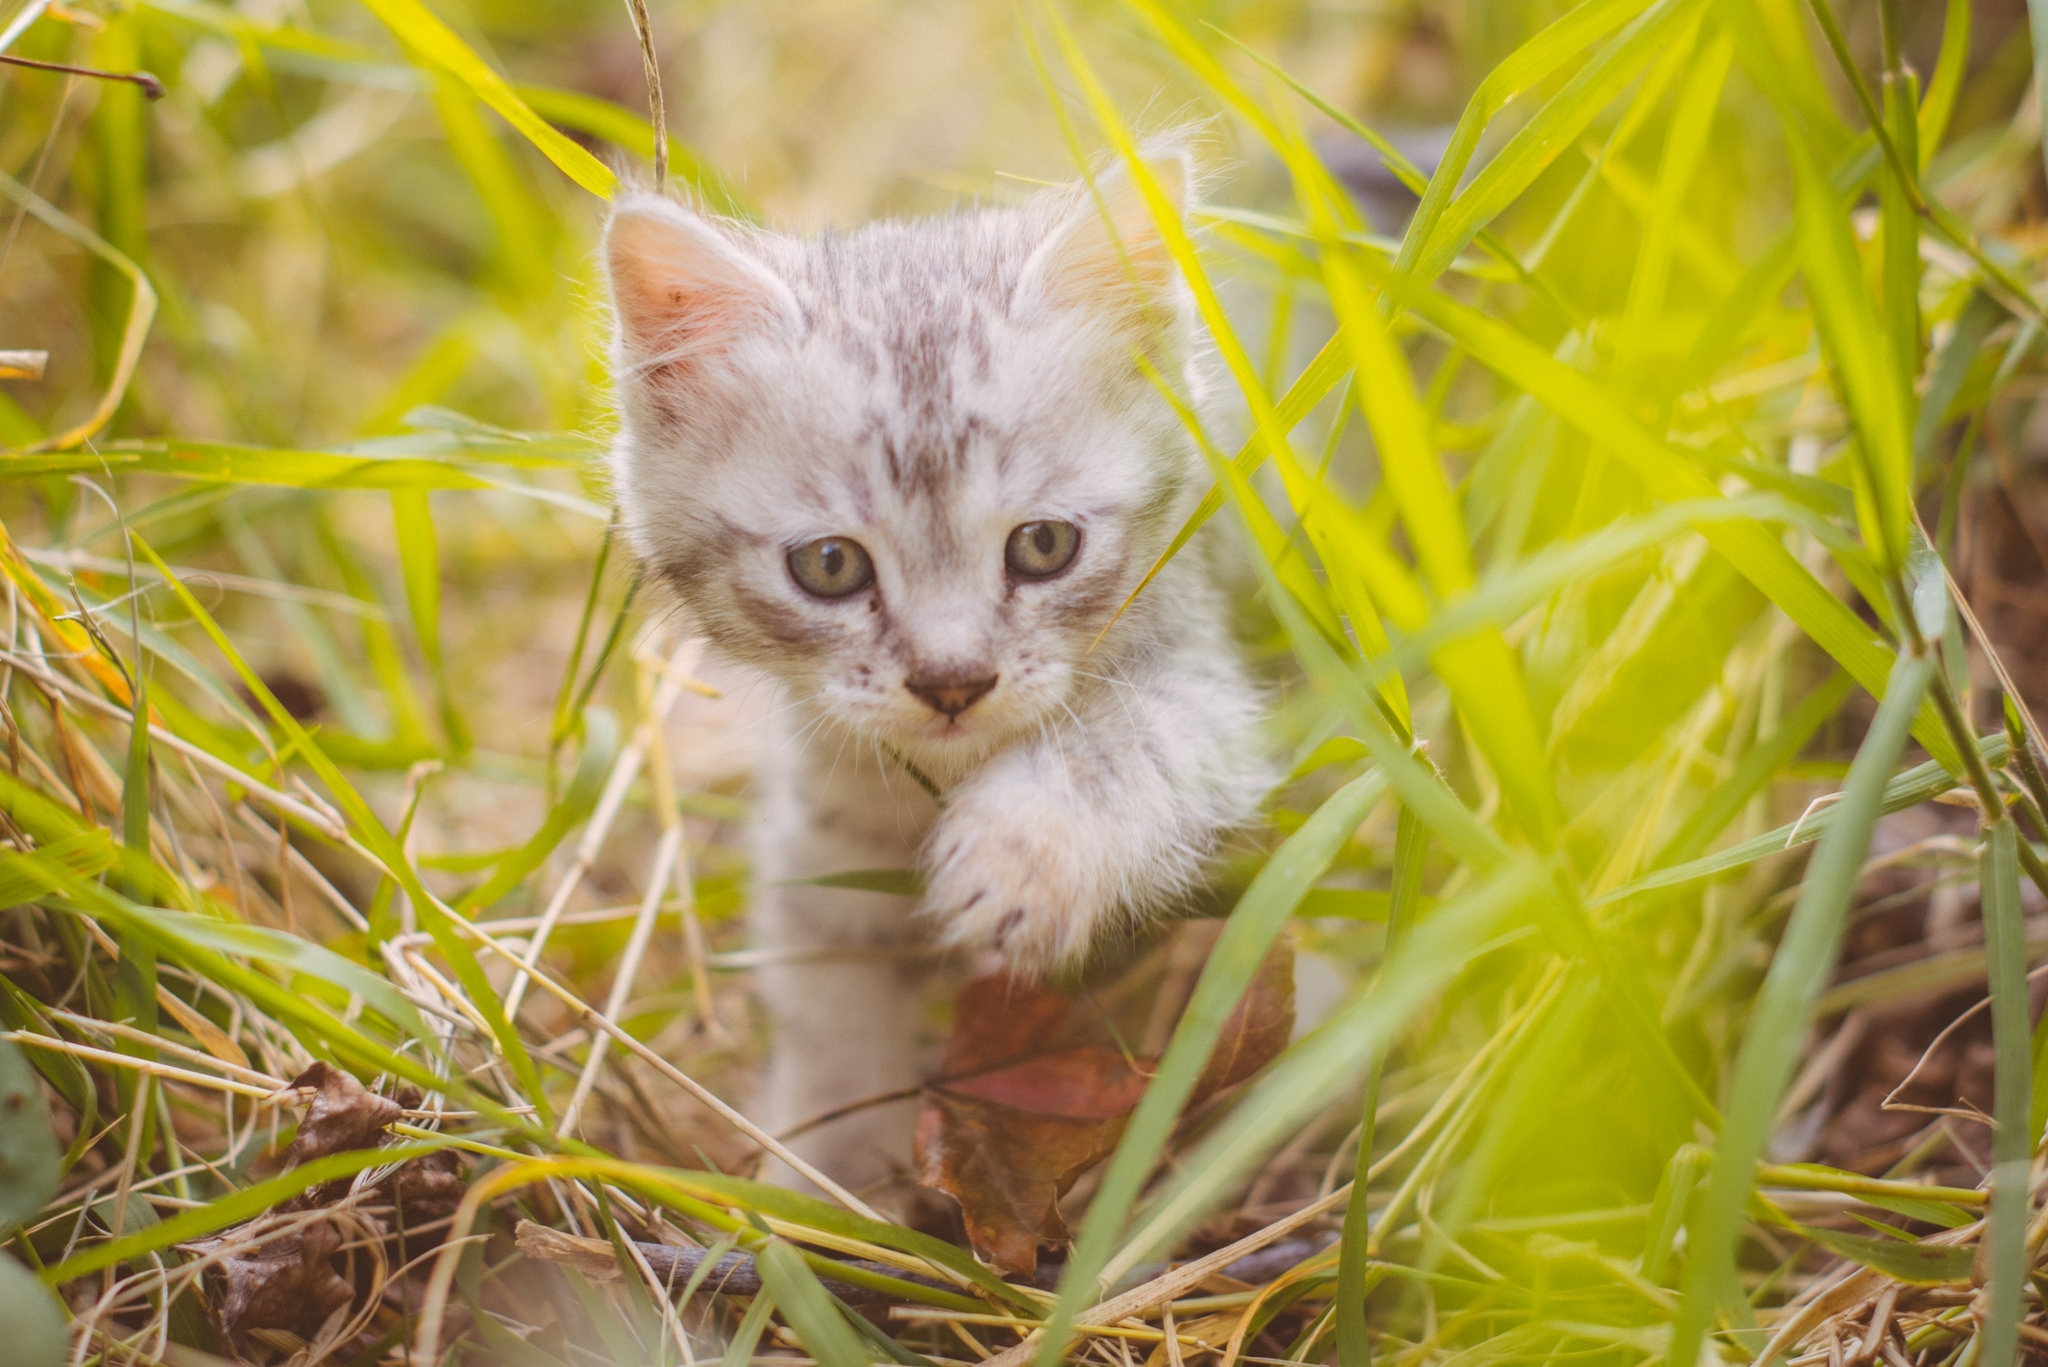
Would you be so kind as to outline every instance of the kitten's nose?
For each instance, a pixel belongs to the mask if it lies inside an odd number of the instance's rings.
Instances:
[[[949,718],[956,717],[993,689],[998,680],[996,674],[982,678],[969,678],[955,674],[911,677],[905,680],[905,687],[934,710]]]

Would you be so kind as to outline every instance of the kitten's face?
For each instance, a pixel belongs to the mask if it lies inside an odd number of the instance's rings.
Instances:
[[[1112,182],[1104,198],[1115,234],[1094,199],[1066,194],[1031,207],[870,228],[818,242],[731,232],[657,198],[623,203],[606,234],[619,325],[617,360],[623,424],[613,464],[628,528],[651,569],[671,584],[720,648],[772,672],[842,725],[924,756],[973,755],[1059,715],[1080,673],[1104,669],[1087,652],[1184,516],[1194,462],[1186,434],[1135,358],[1141,352],[1178,384],[1187,324],[1171,262],[1134,190]]]

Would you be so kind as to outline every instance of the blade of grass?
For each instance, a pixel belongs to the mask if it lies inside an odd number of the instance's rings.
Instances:
[[[1798,192],[1796,214],[1800,261],[1820,331],[1857,423],[1859,466],[1868,483],[1859,489],[1875,513],[1865,523],[1865,540],[1888,567],[1905,565],[1911,482],[1910,423],[1900,392],[1896,355],[1866,288],[1851,233],[1848,208],[1822,176],[1802,138],[1794,134],[1790,144]]]
[[[1109,1267],[1110,1279],[1163,1248],[1206,1212],[1277,1145],[1297,1132],[1308,1111],[1326,1099],[1332,1078],[1357,1077],[1388,1044],[1410,1015],[1441,993],[1515,910],[1546,894],[1548,879],[1537,864],[1523,856],[1457,898],[1447,899],[1412,931],[1404,948],[1391,955],[1383,972],[1324,1023],[1270,1064],[1230,1113],[1177,1163],[1175,1173],[1141,1214],[1141,1224]]]
[[[1439,597],[1447,599],[1471,588],[1473,573],[1463,516],[1427,436],[1428,420],[1415,393],[1406,357],[1398,350],[1344,251],[1325,251],[1326,281],[1359,378],[1354,390],[1376,441],[1382,478],[1398,505],[1411,542]],[[1452,692],[1460,714],[1497,773],[1519,820],[1539,847],[1549,847],[1562,818],[1549,770],[1541,728],[1522,682],[1519,662],[1497,629],[1487,629],[1441,647],[1432,657],[1438,673]],[[1325,558],[1332,575],[1346,573],[1348,565]]]
[[[2048,129],[2048,0],[2028,0],[2029,25],[2034,63],[2034,85],[2044,124],[2044,129]],[[2044,165],[2048,165],[2048,133],[2044,133],[2042,148]]]
[[[1755,1170],[1802,1049],[1814,1002],[1834,966],[1842,932],[1890,773],[1905,744],[1936,666],[1931,656],[1900,655],[1871,728],[1859,748],[1833,821],[1808,866],[1800,893],[1753,1010],[1737,1057],[1713,1164],[1698,1208],[1691,1220],[1681,1306],[1673,1328],[1669,1361],[1692,1362],[1698,1357],[1715,1315],[1738,1299],[1734,1258],[1755,1181]]]
[[[1419,209],[1394,269],[1417,283],[1433,281],[1488,223],[1524,192],[1558,155],[1575,144],[1581,134],[1657,56],[1659,50],[1682,26],[1693,21],[1704,0],[1657,0],[1606,42],[1553,98],[1549,99],[1428,226],[1426,238],[1417,238],[1424,217]],[[1444,172],[1441,166],[1430,187],[1433,193]]]
[[[1653,495],[1665,500],[1717,497],[1719,490],[1703,472],[1651,435],[1594,382],[1482,313],[1425,289],[1401,301],[1464,346],[1480,361],[1537,399],[1607,451],[1618,456],[1643,478]],[[1893,654],[1771,534],[1752,522],[1702,525],[1702,536],[1868,690],[1881,696]],[[1960,768],[1960,759],[1930,703],[1915,726],[1914,736],[1931,754]]]
[[[821,1367],[864,1367],[873,1359],[813,1271],[788,1243],[773,1239],[754,1255],[765,1293],[772,1296],[805,1349]]]
[[[774,1309],[773,1296],[765,1292],[754,1298],[741,1318],[721,1361],[721,1367],[749,1367],[754,1360],[755,1349]]]
[[[497,865],[488,879],[456,900],[452,910],[465,917],[489,908],[521,886],[547,859],[566,836],[590,815],[597,804],[621,745],[617,719],[606,709],[593,709],[586,714],[589,721],[584,749],[566,793],[550,810],[535,833]]]
[[[444,72],[467,88],[473,96],[497,112],[578,185],[601,198],[609,198],[617,191],[617,177],[591,154],[542,120],[497,72],[484,62],[462,39],[419,0],[361,0],[365,7],[387,26],[420,62]]]
[[[1793,760],[1823,725],[1837,713],[1854,688],[1854,681],[1839,671],[1807,695],[1781,721],[1769,737],[1743,750],[1728,778],[1708,795],[1670,838],[1652,862],[1652,868],[1669,868],[1697,858],[1772,777]]]
[[[1733,57],[1733,43],[1725,33],[1717,33],[1695,57],[1679,93],[1666,136],[1653,198],[1624,309],[1624,336],[1644,340],[1665,308],[1677,238],[1686,209],[1685,196],[1707,151],[1714,116]],[[1627,352],[1617,359],[1633,383],[1635,369]],[[1646,350],[1632,355],[1646,359]]]
[[[1198,978],[1187,1007],[1112,1158],[1085,1217],[1060,1281],[1058,1303],[1049,1319],[1040,1367],[1051,1367],[1078,1310],[1093,1301],[1127,1219],[1194,1088],[1224,1026],[1293,911],[1387,789],[1384,778],[1375,770],[1351,781],[1330,797],[1271,857],[1240,898]]]
[[[1351,1194],[1342,1219],[1339,1260],[1331,1305],[1340,1367],[1370,1367],[1371,1355],[1364,1305],[1371,1260],[1368,1244],[1370,1229],[1369,1191],[1380,1084],[1385,1057],[1384,1048],[1375,1055],[1368,1067]],[[1387,954],[1391,955],[1399,949],[1415,919],[1427,850],[1427,830],[1405,805],[1398,816],[1386,933]]]
[[[501,289],[512,298],[545,299],[553,293],[547,248],[541,238],[551,221],[524,185],[517,166],[465,87],[449,76],[438,74],[433,84],[434,102],[449,150],[489,215],[494,249],[492,263]]]
[[[137,263],[107,240],[76,221],[9,176],[0,171],[0,191],[30,215],[90,253],[129,282],[130,295],[124,323],[106,386],[90,414],[76,425],[30,446],[29,451],[63,451],[86,443],[113,419],[132,383],[158,307],[157,293]]]
[[[448,913],[426,887],[403,848],[333,762],[243,659],[226,634],[147,542],[131,532],[132,542],[154,566],[184,608],[199,624],[245,686],[329,790],[364,843],[412,901],[421,922],[488,1026],[526,1096],[536,1108],[543,1126],[553,1121],[535,1063],[470,948],[448,923]]]
[[[449,684],[442,642],[441,613],[442,567],[430,496],[425,490],[393,490],[390,495],[404,589],[417,640],[436,691],[448,743],[458,756],[468,749],[469,736]]]
[[[1883,315],[1896,369],[1898,401],[1903,408],[1909,433],[1917,422],[1915,382],[1920,370],[1921,325],[1919,301],[1921,266],[1921,226],[1908,189],[1894,167],[1880,179],[1880,225]],[[1916,79],[1899,65],[1893,53],[1894,67],[1886,71],[1884,89],[1891,138],[1901,148],[1905,168],[1917,171],[1919,165]]]
[[[1488,124],[1509,101],[1540,82],[1633,19],[1646,8],[1645,0],[1595,0],[1569,9],[1498,64],[1485,77],[1465,107],[1405,233],[1398,266],[1403,274],[1414,274],[1427,244],[1438,238],[1440,224],[1458,192]]]
[[[1298,425],[1349,372],[1349,359],[1341,334],[1333,333],[1275,405],[1276,420],[1289,430]],[[1146,572],[1112,617],[1112,624],[1224,503],[1225,497],[1221,483],[1212,486],[1153,565]],[[1261,435],[1253,434],[1232,459],[1229,466],[1244,477],[1253,473],[1270,454]]]
[[[1629,883],[1588,900],[1594,908],[1726,872],[1820,839],[1837,821],[1837,805],[1816,805],[1796,821],[1711,855],[1643,875]],[[1927,802],[1957,786],[1954,772],[1937,761],[1930,761],[1895,775],[1885,787],[1880,809],[1885,815]],[[1986,764],[1999,765],[2011,752],[2004,735],[1982,737],[1978,746]]]
[[[151,758],[148,662],[139,621],[140,595],[129,599],[131,631],[136,659],[130,671],[132,698],[129,719],[129,740],[121,798],[122,841],[130,864],[147,863],[151,858]],[[125,1013],[144,1030],[154,1032],[157,1024],[158,975],[153,946],[137,938],[122,943],[116,979],[123,993]],[[138,900],[144,895],[141,886],[130,884],[127,895]],[[131,566],[128,578],[132,587],[135,579]]]
[[[1972,5],[1966,0],[1951,0],[1946,4],[1941,44],[1934,71],[1918,114],[1919,169],[1924,176],[1927,165],[1944,140],[1969,61],[1972,27]]]
[[[317,1186],[384,1165],[393,1165],[443,1150],[447,1145],[428,1142],[412,1142],[371,1149],[349,1150],[312,1159],[280,1175],[227,1194],[192,1209],[183,1210],[144,1229],[88,1247],[41,1272],[44,1284],[53,1286],[196,1239],[262,1214],[281,1202]]]
[[[1995,1050],[1994,1153],[1987,1235],[1989,1298],[1977,1361],[1985,1367],[2009,1367],[2017,1353],[2027,1275],[2027,1227],[2030,1219],[2029,1182],[2037,1135],[2032,1126],[2032,1070],[2024,915],[2020,897],[2017,833],[2013,820],[2001,810],[1985,827],[1980,879]]]

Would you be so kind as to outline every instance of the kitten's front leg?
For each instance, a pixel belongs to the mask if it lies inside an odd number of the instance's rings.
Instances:
[[[770,1048],[757,1107],[758,1117],[771,1132],[785,1132],[835,1112],[845,1113],[790,1140],[792,1150],[853,1191],[868,1191],[904,1171],[915,1107],[909,1100],[868,1104],[919,1085],[916,1040],[927,963],[924,930],[899,898],[870,892],[806,885],[801,880],[853,870],[905,867],[932,813],[931,799],[892,767],[829,734],[802,745],[795,725],[781,725],[764,764],[756,861],[758,884],[750,916],[753,944],[764,960],[756,974],[756,992],[768,1018]],[[763,1175],[784,1185],[809,1186],[777,1161]]]
[[[995,950],[1016,971],[1034,974],[1081,959],[1105,927],[1136,923],[1190,887],[1223,831],[1247,818],[1268,782],[1255,739],[1259,702],[1227,651],[1188,649],[1075,700],[1078,721],[1000,754],[953,790],[926,846],[926,912],[944,946]]]

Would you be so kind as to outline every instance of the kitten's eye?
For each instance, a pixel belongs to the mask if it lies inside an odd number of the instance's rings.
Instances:
[[[860,543],[843,537],[825,537],[800,547],[788,555],[787,562],[792,577],[807,592],[820,598],[833,599],[849,595],[870,585],[874,579],[873,563]]]
[[[1019,525],[1009,536],[1005,552],[1006,564],[1011,572],[1022,579],[1045,579],[1060,573],[1074,560],[1080,543],[1080,530],[1072,524],[1059,521],[1037,521]]]

